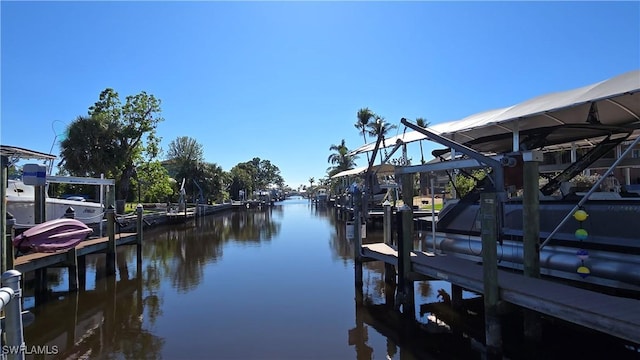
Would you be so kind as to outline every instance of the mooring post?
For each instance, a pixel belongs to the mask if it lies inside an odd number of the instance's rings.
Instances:
[[[110,205],[106,211],[107,219],[107,230],[108,242],[106,252],[106,276],[115,275],[116,271],[116,252],[115,229],[115,209]]]
[[[410,207],[405,204],[398,210],[398,224],[402,225],[398,227],[398,305],[402,304],[404,315],[415,315],[414,292],[414,285],[412,280],[409,276],[411,269],[411,262],[410,257],[412,250],[413,241],[412,236],[412,211]]]
[[[76,248],[71,248],[66,253],[67,258],[65,262],[68,269],[69,285],[68,284],[69,291],[77,291],[79,286],[78,271],[77,252]]]
[[[354,220],[353,218],[354,234],[354,262],[355,282],[356,288],[363,285],[362,249],[361,220],[361,206],[362,194],[360,189],[354,185],[353,190],[354,203],[353,210]]]
[[[393,241],[392,240],[392,209],[391,204],[387,199],[383,204],[383,240],[385,244],[391,246]],[[385,284],[391,284],[395,285],[396,272],[395,268],[392,264],[384,263],[385,272],[384,270],[385,280]]]
[[[414,286],[413,281],[408,277],[411,270],[411,261],[410,257],[413,250],[413,212],[412,208],[413,200],[413,174],[405,174],[402,179],[402,195],[404,204],[398,211],[398,283],[398,294],[403,307],[403,313],[407,315],[415,315],[415,305]]]
[[[391,245],[391,223],[392,213],[391,204],[388,200],[384,200],[386,201],[382,204],[383,206],[383,240],[386,245]]]
[[[46,221],[46,188],[44,185],[40,186],[41,185],[37,185],[33,187],[35,192],[34,195],[34,202],[35,210],[34,223],[38,224],[42,223]]]
[[[542,155],[540,151],[523,152],[523,231],[524,235],[523,244],[524,268],[524,276],[536,278],[540,278],[540,237],[539,214],[539,162],[542,161]],[[540,317],[536,312],[524,309],[524,334],[527,339],[533,341],[540,341],[542,337],[542,329]]]
[[[86,255],[81,256],[77,257],[77,264],[78,284],[78,289],[81,290],[86,290]]]
[[[0,243],[0,269],[3,272],[7,270],[7,257],[5,249],[14,247],[11,241],[6,234],[7,234],[7,218],[6,203],[4,200],[6,197],[6,187],[8,175],[8,169],[9,161],[8,156],[0,155],[0,199],[3,199],[0,207],[0,231],[2,235],[2,240]]]
[[[142,204],[138,204],[136,208],[137,218],[137,228],[136,241],[136,245],[137,265],[141,267],[142,259],[142,253],[143,231],[144,220],[143,217],[143,208]]]
[[[47,298],[47,267],[43,267],[34,270],[34,295],[35,305],[38,306],[46,302]]]
[[[454,309],[459,309],[462,307],[463,301],[463,288],[460,286],[453,284],[451,284],[451,304]]]
[[[15,247],[13,245],[13,241],[15,234],[15,229],[14,231],[15,223],[15,218],[11,214],[7,213],[6,216],[6,220],[5,249],[4,256],[6,260],[2,263],[7,267],[2,269],[3,271],[9,270],[14,268],[15,251]]]
[[[483,192],[480,197],[481,205],[480,211],[481,221],[482,254],[483,264],[484,299],[485,319],[485,337],[487,349],[487,353],[492,356],[500,356],[502,352],[502,344],[500,320],[498,314],[499,290],[498,283],[497,260],[497,198],[495,192]]]
[[[64,218],[75,219],[75,210],[73,207],[69,206],[66,210],[64,215]]]
[[[7,359],[25,359],[25,349],[22,316],[22,294],[20,285],[21,273],[16,270],[8,270],[2,274],[2,285],[10,288],[13,292],[13,299],[6,305],[5,310],[6,340],[8,345],[18,351],[10,351],[7,355]]]
[[[406,279],[404,270],[405,268],[404,264],[405,258],[402,254],[404,249],[404,243],[402,240],[404,237],[404,229],[401,225],[396,227],[397,247],[397,288],[395,306],[397,310],[404,302],[404,298],[405,294],[404,292]],[[402,207],[397,209],[395,219],[396,217],[396,224],[402,224]]]

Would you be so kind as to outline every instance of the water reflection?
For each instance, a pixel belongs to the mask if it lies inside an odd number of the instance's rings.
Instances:
[[[143,246],[143,257],[155,273],[170,277],[172,285],[180,292],[187,292],[197,287],[203,280],[204,274],[203,270],[206,264],[218,261],[223,255],[224,244],[231,241],[250,246],[256,246],[277,236],[280,230],[280,223],[274,220],[273,213],[282,212],[276,207],[261,210],[253,209],[234,212],[226,216],[209,216],[177,226],[154,229],[145,234],[145,241],[153,240],[154,246]]]
[[[105,257],[98,255],[86,256],[86,273],[80,275],[85,289],[78,292],[66,293],[66,271],[48,270],[49,286],[48,302],[34,307],[33,286],[27,275],[25,285],[25,307],[35,315],[35,320],[25,328],[25,340],[27,344],[36,344],[51,350],[46,354],[29,354],[28,358],[63,358],[94,357],[107,354],[119,354],[125,358],[160,358],[165,340],[144,328],[152,328],[158,319],[164,315],[164,298],[161,288],[163,281],[167,280],[178,293],[186,293],[196,288],[203,282],[205,265],[222,259],[224,243],[231,242],[256,245],[272,239],[280,232],[280,224],[273,220],[273,214],[281,214],[283,209],[276,207],[260,211],[254,210],[230,213],[223,216],[208,216],[182,225],[146,230],[143,251],[143,262],[140,268],[135,270],[136,258],[135,247],[118,247],[118,276],[105,277]]]
[[[89,290],[59,295],[58,300],[48,302],[30,310],[35,316],[34,322],[25,327],[24,333],[26,344],[39,346],[48,353],[29,353],[26,358],[96,358],[105,353],[119,353],[125,358],[159,358],[164,340],[144,328],[143,321],[146,314],[150,322],[153,322],[154,307],[150,306],[153,301],[153,296],[143,281],[140,273],[135,278],[118,280],[114,277],[103,278],[96,281],[94,290]]]

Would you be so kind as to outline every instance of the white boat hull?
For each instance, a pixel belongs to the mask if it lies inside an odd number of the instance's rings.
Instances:
[[[35,214],[34,191],[32,186],[27,186],[18,181],[10,180],[7,190],[6,205],[7,212],[11,213],[15,220],[15,228],[19,229],[31,227],[35,225]],[[98,203],[51,198],[47,197],[45,211],[46,221],[62,218],[69,208],[73,208],[76,219],[88,225],[99,223],[103,220],[103,206]]]

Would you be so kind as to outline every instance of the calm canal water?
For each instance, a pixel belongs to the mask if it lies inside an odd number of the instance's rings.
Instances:
[[[438,289],[449,291],[450,285],[442,281],[416,282],[416,322],[406,321],[385,302],[392,299],[394,290],[384,283],[384,265],[377,262],[365,263],[362,298],[354,286],[353,247],[345,238],[344,223],[335,220],[331,209],[317,208],[304,199],[283,201],[271,209],[239,211],[205,217],[201,222],[150,229],[145,232],[142,267],[137,268],[135,246],[122,247],[118,252],[119,270],[115,277],[104,277],[104,256],[88,257],[87,290],[67,295],[66,270],[49,271],[52,300],[36,307],[27,277],[25,305],[36,317],[24,330],[27,345],[47,346],[50,355],[29,355],[28,358],[151,359],[481,359],[474,343],[483,337],[480,316],[453,314],[445,315],[456,326],[449,326],[428,312],[421,314],[420,304],[439,302]],[[638,356],[638,352],[606,336],[587,333],[558,324],[545,325],[545,345],[528,348],[511,332],[505,330],[505,353],[510,359],[593,358],[597,355],[617,358]],[[369,242],[381,241],[380,231],[368,231]],[[475,295],[465,293],[471,308],[478,305]],[[356,299],[362,299],[364,305],[356,306]]]

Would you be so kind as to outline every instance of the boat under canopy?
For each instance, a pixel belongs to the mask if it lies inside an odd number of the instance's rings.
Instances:
[[[567,279],[583,285],[597,285],[640,293],[640,244],[637,239],[640,198],[636,194],[619,190],[595,191],[616,166],[638,167],[638,159],[623,159],[637,145],[640,132],[640,69],[597,83],[572,90],[543,95],[515,105],[472,115],[463,119],[422,128],[403,119],[401,123],[413,130],[385,140],[388,145],[429,139],[449,149],[434,154],[441,160],[421,165],[396,167],[396,175],[469,168],[491,169],[486,178],[461,199],[448,202],[439,214],[437,224],[432,224],[433,237],[425,239],[429,248],[474,261],[482,261],[482,230],[479,198],[482,191],[497,192],[497,231],[499,266],[523,270],[524,209],[523,190],[523,161],[525,154],[532,158],[533,150],[552,151],[584,145],[590,149],[579,156],[572,151],[572,161],[549,178],[547,184],[540,188],[539,207],[539,256],[542,274]],[[610,161],[604,174],[588,191],[568,187],[571,179],[603,159],[614,150],[618,153],[615,160]],[[588,220],[567,222],[578,207],[588,213]],[[353,150],[352,155],[371,151],[384,144],[378,141]]]

